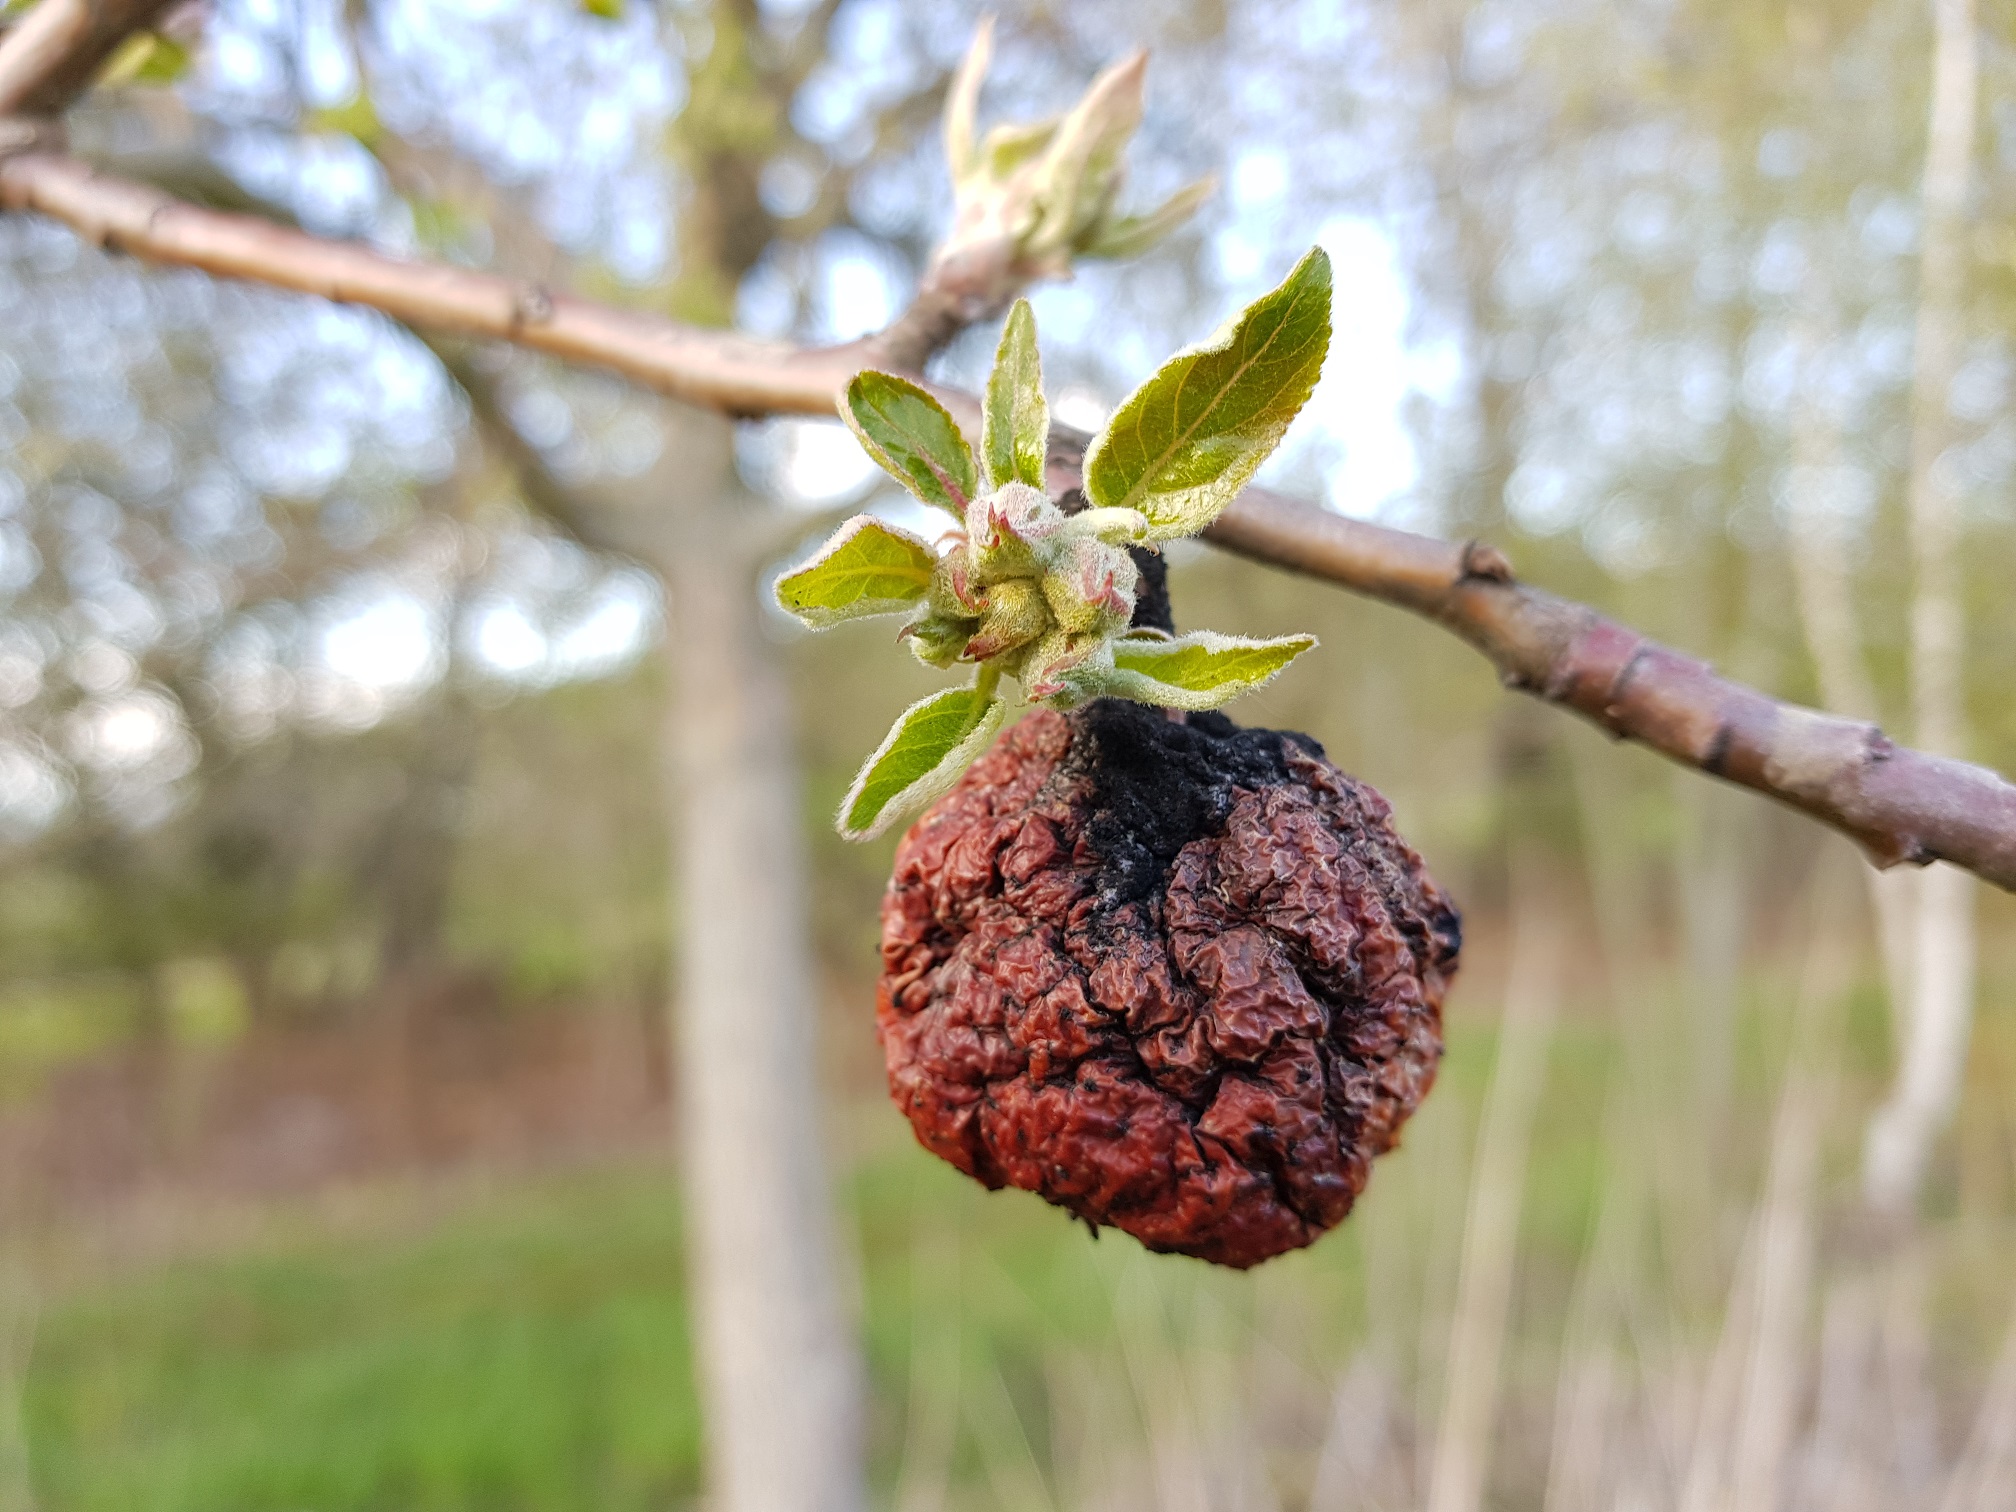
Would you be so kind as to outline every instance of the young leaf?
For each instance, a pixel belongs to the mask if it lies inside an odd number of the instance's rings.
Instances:
[[[924,540],[869,516],[860,514],[844,523],[808,563],[778,580],[775,591],[779,606],[817,630],[848,620],[902,612],[927,596],[937,564],[936,555]]]
[[[836,821],[840,834],[851,841],[874,838],[899,819],[917,811],[952,785],[998,730],[1006,710],[1004,702],[977,687],[949,689],[919,701],[901,715],[877,751],[864,764],[841,805]]]
[[[1249,640],[1202,631],[1172,638],[1124,636],[1113,644],[1111,670],[1099,668],[1097,692],[1177,709],[1195,711],[1213,709],[1264,684],[1298,656],[1317,644],[1315,637],[1305,634],[1270,640]]]
[[[174,83],[186,72],[190,59],[189,51],[183,44],[160,34],[142,31],[129,34],[102,67],[96,82],[97,87],[108,88],[131,83],[165,85]]]
[[[926,391],[904,378],[866,369],[852,379],[841,407],[842,416],[872,457],[921,500],[947,510],[964,523],[966,504],[979,493],[976,462],[970,447],[946,409]]]
[[[1188,220],[1217,188],[1215,177],[1208,177],[1185,186],[1156,208],[1137,216],[1118,217],[1103,224],[1083,250],[1086,256],[1128,261],[1155,247]]]
[[[956,664],[978,628],[978,621],[932,613],[928,613],[905,625],[898,635],[899,642],[907,645],[920,662],[944,670]]]
[[[1320,372],[1330,339],[1331,268],[1323,249],[1313,248],[1279,287],[1247,307],[1210,342],[1174,356],[1126,400],[1088,451],[1084,466],[1085,491],[1093,506],[1137,509],[1149,518],[1154,540],[1200,532],[1229,503],[1275,446],[1309,395]]]
[[[1017,480],[1039,490],[1044,490],[1049,421],[1042,385],[1034,315],[1026,299],[1018,299],[1010,310],[987,385],[983,415],[982,451],[990,487],[997,489]]]
[[[972,168],[975,157],[975,130],[979,98],[991,58],[994,18],[986,16],[981,19],[967,53],[947,91],[943,120],[943,140],[954,181],[965,176]]]
[[[1040,187],[1045,214],[1025,251],[1038,254],[1064,252],[1107,213],[1118,182],[1124,149],[1142,120],[1146,51],[1138,49],[1099,74],[1060,125],[1053,141],[1046,148]]]
[[[1013,187],[1009,182],[1019,172],[1027,168],[1047,150],[1057,133],[1063,118],[1054,116],[1037,121],[999,124],[989,130],[980,144],[978,166],[988,178],[981,186],[999,194]]]

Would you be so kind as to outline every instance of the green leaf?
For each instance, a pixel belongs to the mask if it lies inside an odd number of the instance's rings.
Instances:
[[[134,76],[135,82],[148,85],[165,86],[177,83],[187,74],[192,61],[191,53],[185,45],[167,36],[155,35],[153,48]]]
[[[980,144],[978,166],[998,185],[1008,180],[1018,171],[1047,150],[1057,133],[1063,118],[1057,116],[1031,122],[1000,124],[990,129]]]
[[[1212,522],[1271,453],[1314,387],[1330,342],[1331,268],[1323,249],[1313,248],[1279,287],[1247,307],[1210,342],[1177,354],[1131,395],[1092,444],[1083,467],[1086,493],[1094,506],[1137,509],[1149,518],[1153,540],[1192,535]]]
[[[990,486],[997,489],[1017,480],[1043,491],[1049,427],[1047,405],[1043,395],[1040,362],[1033,311],[1026,299],[1018,299],[1010,310],[987,385],[983,414],[982,451]]]
[[[925,390],[905,378],[865,369],[850,382],[841,407],[842,416],[874,460],[924,502],[946,509],[963,523],[966,505],[979,491],[976,462],[970,447],[949,412]]]
[[[1096,692],[1172,708],[1195,711],[1214,709],[1266,683],[1297,657],[1317,644],[1315,636],[1299,635],[1269,640],[1251,640],[1202,631],[1167,639],[1156,636],[1125,636],[1113,643],[1111,669],[1098,669]]]
[[[824,628],[844,621],[905,611],[927,595],[938,557],[924,540],[865,514],[846,521],[808,563],[778,580],[775,591],[778,605],[813,628]]]
[[[126,84],[165,85],[175,83],[186,71],[191,58],[188,49],[180,43],[160,34],[142,31],[129,34],[102,67],[95,82],[99,88],[111,88]]]
[[[979,687],[949,689],[914,703],[896,722],[880,747],[864,764],[841,805],[836,823],[842,837],[852,840],[872,839],[898,820],[916,812],[951,786],[991,739],[1005,716],[1006,704]]]
[[[337,132],[349,135],[368,148],[380,142],[385,134],[382,122],[376,112],[373,100],[368,91],[360,89],[347,101],[340,105],[322,108],[309,113],[303,120],[304,128],[315,131]],[[433,201],[436,205],[446,204],[441,201]]]

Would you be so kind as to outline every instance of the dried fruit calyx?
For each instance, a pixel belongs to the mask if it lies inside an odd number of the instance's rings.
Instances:
[[[904,837],[884,905],[879,1021],[892,1094],[924,1145],[988,1186],[1030,1189],[1095,1225],[1121,1228],[1148,1246],[1242,1268],[1308,1243],[1342,1219],[1432,1081],[1441,1051],[1440,1006],[1461,946],[1458,913],[1393,829],[1384,799],[1332,766],[1304,736],[1239,728],[1216,713],[1176,721],[1142,705],[1102,699],[1066,714],[1041,710],[1013,728]]]

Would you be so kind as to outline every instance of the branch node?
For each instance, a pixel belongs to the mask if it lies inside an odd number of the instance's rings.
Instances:
[[[1510,561],[1500,549],[1488,543],[1473,539],[1465,544],[1461,557],[1458,582],[1481,581],[1508,584],[1514,581],[1514,572]]]
[[[1735,730],[1732,722],[1723,720],[1716,728],[1702,759],[1702,769],[1718,777],[1727,777],[1727,763],[1735,736]]]
[[[522,289],[514,301],[510,319],[510,330],[517,332],[530,325],[544,324],[552,320],[555,312],[551,295],[542,284],[531,284]]]
[[[29,153],[40,152],[61,153],[67,150],[67,134],[63,123],[54,117],[0,117],[0,160]]]

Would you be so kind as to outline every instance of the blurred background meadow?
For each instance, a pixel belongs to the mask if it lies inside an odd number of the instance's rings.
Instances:
[[[709,467],[748,600],[842,513],[908,511],[837,425],[775,420],[694,438],[692,417],[607,375],[417,336],[370,312],[142,266],[17,215],[0,240],[0,1510],[203,1512],[686,1508],[702,1493],[669,1015],[695,864],[675,864],[677,783],[666,756],[685,589],[577,520],[648,515]],[[873,1027],[876,907],[893,842],[846,847],[827,817],[894,712],[937,683],[869,626],[814,639],[751,607],[749,654],[783,675],[803,834],[823,1138],[839,1205],[841,1292],[866,1350],[870,1495],[895,1510],[2016,1509],[2016,902],[1964,889],[1942,918],[1975,958],[1966,1062],[1902,1204],[1868,1199],[1867,1132],[1897,1078],[1915,988],[1866,867],[1846,840],[1502,692],[1485,663],[1433,625],[1196,547],[1172,552],[1177,619],[1250,634],[1315,630],[1323,647],[1235,714],[1307,732],[1385,793],[1469,924],[1441,1082],[1347,1224],[1311,1249],[1239,1275],[1100,1238],[1024,1193],[987,1194],[921,1153],[883,1094]],[[1913,675],[1913,487],[1939,486],[1958,509],[1959,748],[2016,772],[2016,9],[1989,0],[1975,13],[1957,276],[1925,277],[1934,9],[1915,0],[1008,0],[988,114],[1043,115],[1134,44],[1154,50],[1129,192],[1144,204],[1205,173],[1221,185],[1193,225],[1146,257],[1033,291],[1054,412],[1083,425],[1320,241],[1337,263],[1337,336],[1322,387],[1267,476],[1346,513],[1502,546],[1527,579],[1594,604],[1781,697],[1879,714],[1903,738],[1928,717]],[[163,46],[125,55],[71,121],[83,155],[208,203],[781,338],[846,340],[896,314],[950,207],[936,112],[981,12],[959,0],[212,0]],[[996,336],[976,327],[932,371],[971,387]],[[1934,296],[1958,334],[1944,369],[1927,369],[1921,335]]]

